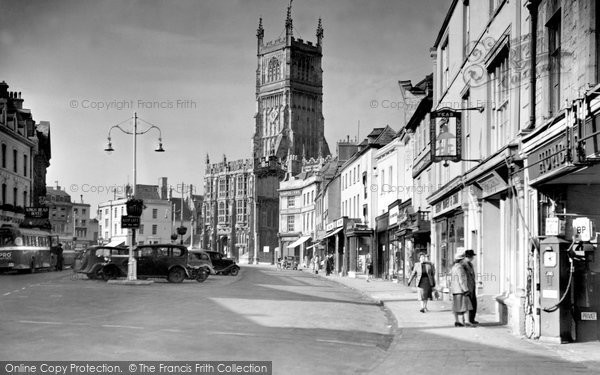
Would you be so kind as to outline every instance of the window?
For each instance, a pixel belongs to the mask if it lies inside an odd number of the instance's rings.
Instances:
[[[238,200],[237,203],[237,221],[240,222],[246,222],[247,207],[246,202],[245,200]]]
[[[226,178],[220,178],[219,181],[219,192],[218,196],[222,198],[222,197],[226,197],[227,193],[227,187]]]
[[[154,208],[153,210],[152,208],[152,219],[157,219],[158,213],[158,209]]]
[[[17,150],[13,150],[13,172],[17,173],[18,168],[17,163],[18,165],[18,159],[17,161],[18,155],[18,154]]]
[[[295,217],[292,215],[288,216],[287,217],[287,231],[290,232],[294,232],[295,230]]]
[[[2,144],[2,168],[6,168],[7,164],[6,160],[7,158],[6,151],[7,153],[7,146],[4,144]]]
[[[440,62],[441,70],[441,91],[440,95],[441,97],[449,86],[449,47],[448,36],[445,41],[442,45],[441,52],[441,64]]]
[[[225,217],[226,215],[225,203],[223,202],[219,202],[218,205],[218,223],[225,223],[226,219]]]
[[[28,160],[27,155],[23,155],[23,173],[25,177],[27,176],[28,162]]]
[[[110,220],[106,219],[105,220],[104,226],[107,227],[109,226],[109,221]],[[55,214],[52,215],[55,216]]]
[[[84,216],[87,215],[87,211],[84,207],[82,210],[82,213]]]
[[[28,206],[28,198],[27,191],[24,191],[23,194],[23,206],[26,207]]]
[[[561,103],[560,100],[560,89],[561,67],[560,55],[561,53],[561,13],[560,9],[547,24],[549,46],[548,50],[550,91],[550,113],[555,115],[559,112]]]
[[[75,215],[78,215],[78,208],[74,208],[73,211]]]
[[[116,218],[117,218],[117,210],[116,206],[113,210],[113,217]]]
[[[153,224],[152,227],[152,235],[156,235],[157,233],[157,226],[158,228],[157,224]]]
[[[281,72],[279,60],[277,58],[273,57],[268,63],[267,82],[269,82],[280,79],[280,76]]]
[[[295,207],[295,197],[293,196],[289,196],[287,199],[288,204],[288,208]]]
[[[81,225],[84,226],[86,226],[86,220],[84,219],[81,220]]]
[[[16,208],[17,204],[17,200],[18,190],[17,188],[13,188],[13,204]]]
[[[144,224],[140,224],[140,226],[138,232],[140,235],[144,234]]]
[[[508,48],[504,47],[490,67],[489,74],[490,81],[491,113],[490,136],[491,148],[488,152],[494,152],[504,145],[508,141],[509,135],[509,92],[510,87],[509,76],[508,53]]]

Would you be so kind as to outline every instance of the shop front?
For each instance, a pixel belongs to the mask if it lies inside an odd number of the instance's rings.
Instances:
[[[463,190],[456,190],[440,200],[432,202],[433,211],[432,240],[433,242],[432,247],[437,251],[432,251],[430,258],[435,264],[438,275],[440,287],[445,296],[449,297],[451,277],[451,270],[453,265],[454,257],[459,247],[464,249],[465,243],[465,223],[462,202]]]
[[[377,260],[372,251],[373,237],[373,230],[366,225],[358,223],[352,220],[348,220],[345,226],[346,230],[347,251],[344,258],[347,265],[347,277],[356,277],[358,274],[363,273],[365,265],[360,263],[360,259],[365,259],[370,255],[373,262],[373,271],[375,276]]]
[[[555,125],[559,131],[547,131],[554,136],[549,137],[543,134],[532,137],[527,144],[527,169],[530,188],[529,200],[533,212],[537,212],[536,222],[531,225],[538,228],[539,246],[534,250],[535,270],[535,282],[540,285],[540,291],[533,291],[539,314],[536,318],[537,336],[546,341],[561,342],[579,342],[600,340],[600,267],[597,245],[597,231],[600,226],[600,180],[600,164],[597,157],[600,141],[597,130],[600,119],[598,112],[593,115],[589,114],[578,121],[574,113],[567,111],[566,126]]]
[[[333,255],[334,261],[334,268],[333,272],[336,274],[345,274],[347,269],[344,255],[346,246],[345,225],[347,218],[341,217],[327,224],[326,225],[326,233],[324,236],[325,244],[324,248],[327,255]]]

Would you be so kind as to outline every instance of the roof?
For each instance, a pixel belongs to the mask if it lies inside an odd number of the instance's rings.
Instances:
[[[148,185],[136,184],[135,198],[140,199],[149,199],[160,200],[159,189],[157,185]]]
[[[47,186],[46,188],[47,192],[47,195],[54,196],[58,196],[71,198],[71,196],[63,190],[55,188],[56,187]]]

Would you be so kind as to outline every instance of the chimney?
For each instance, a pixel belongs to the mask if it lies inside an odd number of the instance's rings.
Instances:
[[[160,192],[159,190],[160,199],[163,200],[167,200],[168,198],[168,194],[167,177],[161,177],[159,180],[159,186]]]
[[[80,198],[80,202],[83,204],[84,203],[83,196],[81,193]]]

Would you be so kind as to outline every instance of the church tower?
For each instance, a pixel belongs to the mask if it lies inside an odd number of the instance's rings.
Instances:
[[[294,38],[293,31],[292,9],[290,4],[285,22],[285,35],[273,41],[264,42],[264,31],[261,17],[257,31],[257,49],[258,65],[256,73],[256,100],[255,131],[253,141],[254,158],[268,158],[273,155],[282,161],[290,154],[308,159],[329,155],[330,151],[324,136],[324,119],[322,111],[323,96],[322,71],[321,67],[323,30],[320,18],[316,31],[317,44]]]

